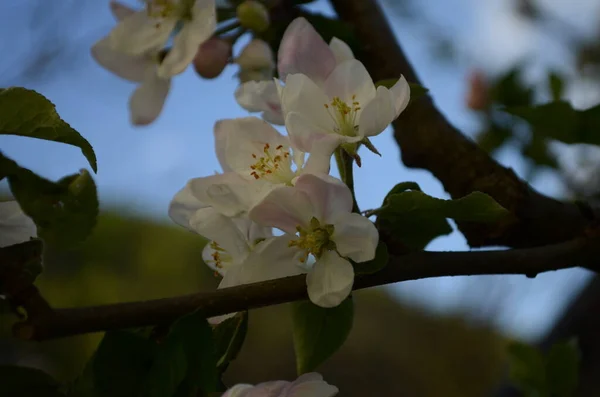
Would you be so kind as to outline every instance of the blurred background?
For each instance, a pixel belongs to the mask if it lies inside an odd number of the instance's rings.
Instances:
[[[99,173],[95,176],[103,212],[95,232],[81,248],[70,252],[49,252],[38,285],[52,305],[66,307],[164,297],[214,288],[218,283],[201,261],[203,239],[173,226],[167,215],[169,201],[188,179],[213,173],[219,166],[213,149],[212,128],[215,120],[248,115],[234,100],[237,66],[229,66],[217,80],[201,80],[192,69],[175,78],[162,115],[149,127],[131,127],[126,102],[135,86],[112,75],[94,63],[89,48],[115,25],[106,1],[62,0],[58,2],[26,0],[0,3],[0,86],[23,86],[37,90],[53,101],[62,117],[90,141],[98,157]],[[600,156],[597,148],[583,145],[565,145],[538,138],[524,126],[484,105],[489,102],[503,105],[549,101],[553,96],[549,76],[561,82],[562,96],[581,109],[600,102],[600,2],[592,0],[380,0],[403,48],[438,106],[451,122],[543,193],[563,199],[597,200],[600,192]],[[583,292],[598,291],[590,272],[573,269],[538,275],[534,280],[521,276],[459,277],[414,281],[356,293],[356,323],[347,345],[322,367],[326,379],[340,387],[343,395],[375,394],[375,388],[405,396],[487,396],[501,384],[506,371],[505,344],[512,338],[538,344],[564,334],[564,313],[575,313]],[[227,375],[229,381],[255,382],[294,376],[293,353],[289,321],[272,321],[287,317],[283,306],[251,312],[249,340]],[[430,195],[447,198],[440,183],[426,171],[404,168],[390,130],[374,140],[383,157],[363,153],[363,167],[354,171],[360,208],[377,208],[389,189],[401,181],[415,181]],[[101,334],[41,343],[18,343],[7,338],[12,319],[3,315],[0,362],[42,367],[64,380],[75,378],[101,338]],[[47,178],[56,179],[87,166],[78,149],[66,145],[2,135],[0,149],[20,164]],[[458,232],[432,241],[427,250],[469,250],[462,235]],[[327,1],[317,0],[306,6],[311,12],[334,15]],[[234,54],[249,40],[245,36],[236,45]]]

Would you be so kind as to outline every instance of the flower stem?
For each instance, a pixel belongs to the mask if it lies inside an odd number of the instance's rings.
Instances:
[[[354,189],[353,170],[353,158],[349,155],[340,147],[335,152],[335,157],[338,168],[342,181],[347,185],[350,190],[352,194],[353,202],[353,212],[360,213],[356,198]]]

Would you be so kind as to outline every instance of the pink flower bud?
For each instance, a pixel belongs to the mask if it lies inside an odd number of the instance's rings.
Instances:
[[[246,0],[237,7],[237,16],[241,26],[256,32],[262,32],[268,29],[270,22],[269,14],[267,8],[260,2],[253,0]]]
[[[489,106],[489,102],[488,87],[485,76],[482,71],[476,70],[470,73],[469,80],[469,89],[466,100],[468,108],[478,111],[485,110]]]
[[[241,52],[235,61],[244,70],[261,70],[265,69],[272,70],[275,68],[274,54],[269,45],[264,41],[260,39],[253,39],[248,44]]]
[[[214,37],[206,41],[201,45],[200,45],[193,61],[194,68],[199,75],[204,78],[209,79],[215,78],[219,76],[227,65],[231,55],[231,44],[229,41]]]

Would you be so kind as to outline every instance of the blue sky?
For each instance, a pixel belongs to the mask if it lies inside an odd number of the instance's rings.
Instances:
[[[89,56],[89,47],[112,27],[114,23],[108,9],[108,2],[91,2],[80,19],[71,21],[72,54],[64,59],[64,70],[53,73],[51,79],[31,81],[10,80],[7,85],[21,85],[38,90],[53,101],[62,117],[87,138],[97,151],[99,172],[96,177],[103,208],[124,207],[133,212],[168,222],[166,212],[170,198],[191,178],[212,173],[219,168],[213,148],[212,129],[215,120],[248,115],[235,102],[233,92],[237,84],[234,66],[229,66],[219,79],[208,81],[199,80],[191,68],[175,79],[162,116],[150,127],[134,128],[128,124],[127,100],[134,87],[98,67]],[[419,26],[399,18],[390,10],[388,15],[409,57],[439,106],[453,123],[472,136],[477,130],[479,121],[476,115],[466,110],[464,104],[466,75],[474,66],[497,74],[524,55],[534,59],[527,75],[533,81],[544,73],[548,64],[571,72],[573,62],[566,49],[513,15],[507,1],[431,0],[421,3],[428,17],[458,41],[458,61],[450,64],[435,58],[424,40],[425,31]],[[575,269],[537,276],[533,281],[522,276],[458,277],[406,282],[388,288],[402,299],[438,312],[461,312],[476,320],[494,313],[493,322],[504,331],[529,339],[539,337],[564,307],[566,297],[578,289],[589,275],[586,271]],[[426,171],[405,169],[399,160],[399,151],[389,131],[372,140],[382,154],[381,158],[366,152],[362,155],[363,167],[355,171],[357,195],[361,208],[376,208],[388,190],[398,182],[410,180],[418,182],[424,191],[436,197],[447,197],[440,183]],[[0,149],[21,164],[46,177],[58,178],[88,166],[78,150],[69,146],[8,136],[0,136]],[[18,34],[19,39],[0,44],[2,54],[14,54],[12,65],[19,65],[18,60],[28,56],[27,48],[35,38],[22,21],[35,0],[26,0],[20,5],[0,5],[0,35]],[[589,35],[600,11],[600,7],[591,0],[573,1],[567,8],[559,0],[539,2],[581,28],[581,34]],[[469,250],[463,238],[458,232],[430,243],[429,250]],[[561,195],[561,186],[550,173],[544,173],[533,182],[536,188],[547,194]],[[499,160],[523,174],[526,168],[522,159],[509,150],[499,154]],[[585,92],[575,84],[570,90],[574,102],[584,105],[597,100],[597,95]],[[326,2],[319,0],[312,9],[331,13]],[[494,296],[501,297],[499,308],[489,304]],[[597,12],[588,12],[594,6]]]

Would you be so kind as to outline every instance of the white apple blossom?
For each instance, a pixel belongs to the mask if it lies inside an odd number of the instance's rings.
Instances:
[[[261,383],[256,385],[244,384],[238,384],[227,390],[222,397],[332,397],[338,394],[338,388],[327,383],[319,373],[308,373],[302,375],[293,382],[283,381],[274,381]]]
[[[294,236],[288,249],[296,252],[302,262],[306,263],[310,254],[317,260],[307,274],[307,287],[310,300],[317,305],[324,307],[333,307],[339,305],[349,294],[352,288],[354,277],[354,270],[347,258],[359,263],[374,259],[379,237],[377,229],[366,217],[351,212],[353,201],[351,192],[345,184],[330,176],[318,176],[306,174],[298,178],[294,187],[282,186],[273,190],[249,212],[249,218],[261,225],[274,227]]]
[[[313,80],[305,74],[288,74],[284,87],[278,86],[286,128],[295,147],[309,153],[317,149],[331,153],[342,144],[355,144],[384,131],[390,123],[398,117],[408,104],[410,93],[409,85],[402,76],[391,89],[381,86],[376,88],[369,74],[363,64],[357,60],[347,60],[336,66],[323,82]]]
[[[303,73],[315,81],[324,81],[338,63],[355,58],[352,51],[346,43],[334,36],[328,45],[305,18],[300,17],[296,19],[289,25],[284,34],[278,51],[278,68],[279,78],[285,81],[286,76],[291,73]],[[285,122],[282,112],[281,105],[275,81],[249,81],[240,85],[234,94],[239,105],[250,112],[263,112],[261,116],[270,123],[284,126]]]
[[[126,53],[135,56],[139,56],[164,47],[174,32],[173,44],[160,64],[157,70],[158,76],[165,78],[180,74],[192,62],[199,46],[212,35],[216,27],[216,15],[215,0],[145,0],[146,8],[124,17],[110,33],[108,37],[108,43],[114,51]]]
[[[27,216],[21,209],[16,200],[10,200],[12,201],[0,202],[0,247],[4,247],[29,241],[33,237],[37,237],[37,228],[32,219]]]
[[[200,203],[211,206],[226,216],[238,216],[243,215],[275,187],[284,185],[291,186],[300,175],[307,173],[329,174],[330,156],[322,156],[316,151],[305,162],[305,153],[292,149],[288,139],[263,120],[254,117],[220,120],[215,125],[215,143],[217,156],[225,173],[191,179],[187,185],[190,192],[195,201],[183,201],[176,196],[173,204],[193,208]]]
[[[130,97],[129,102],[130,120],[133,125],[146,125],[151,123],[160,115],[171,86],[171,78],[163,78],[158,75],[158,68],[165,53],[157,49],[150,49],[145,53],[138,55],[133,55],[116,51],[111,47],[109,37],[105,37],[96,43],[91,49],[91,53],[96,62],[109,71],[122,78],[139,84]],[[134,10],[118,2],[111,2],[110,6],[113,14],[118,21],[135,14]]]

